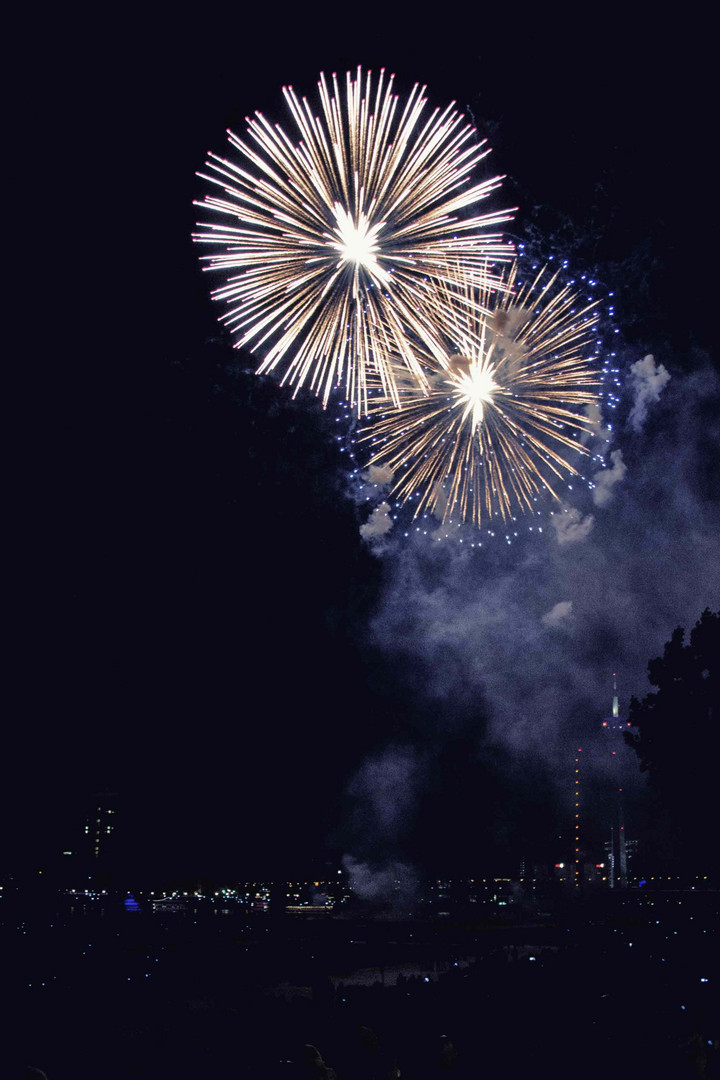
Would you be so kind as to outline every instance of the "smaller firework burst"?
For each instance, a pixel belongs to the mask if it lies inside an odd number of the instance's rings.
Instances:
[[[369,422],[358,440],[371,446],[370,464],[389,467],[395,476],[392,493],[399,503],[410,501],[416,516],[429,512],[443,522],[467,522],[479,526],[498,516],[504,522],[519,512],[533,511],[538,494],[546,490],[557,500],[559,483],[578,472],[573,461],[589,452],[581,440],[594,430],[599,393],[595,303],[581,303],[577,291],[544,268],[526,284],[518,284],[518,265],[514,263],[507,278],[507,290],[491,293],[470,283],[459,268],[453,278],[437,284],[437,302],[452,321],[450,340],[441,359],[418,349],[428,391],[400,374],[397,378],[399,409],[378,384],[368,403]]]

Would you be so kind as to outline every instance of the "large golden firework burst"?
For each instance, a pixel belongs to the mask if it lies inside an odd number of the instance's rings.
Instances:
[[[600,382],[597,367],[594,303],[583,304],[573,286],[560,284],[558,276],[543,269],[522,286],[517,285],[518,266],[514,263],[507,277],[507,289],[491,294],[468,281],[461,271],[437,285],[437,302],[454,324],[442,359],[425,352],[421,356],[427,388],[425,392],[405,376],[397,378],[400,409],[379,384],[369,398],[368,412],[373,421],[362,430],[359,441],[371,444],[370,464],[389,467],[394,475],[393,495],[401,503],[411,499],[415,517],[428,511],[443,522],[468,522],[478,526],[498,516],[505,522],[516,513],[532,510],[538,494],[546,489],[558,500],[557,483],[577,473],[572,459],[589,452],[580,440],[596,426],[589,407],[598,403]]]
[[[499,186],[499,177],[472,184],[469,174],[489,151],[452,104],[422,120],[425,87],[415,86],[403,106],[393,91],[393,79],[381,71],[374,90],[371,72],[347,73],[344,96],[333,73],[331,83],[319,76],[320,116],[290,86],[283,90],[301,141],[297,142],[258,113],[248,122],[249,142],[228,131],[230,144],[243,156],[238,163],[210,153],[203,178],[222,190],[198,204],[221,218],[199,223],[195,241],[222,249],[203,257],[206,269],[225,272],[227,281],[212,294],[228,306],[221,319],[238,335],[236,345],[264,352],[259,373],[281,368],[284,382],[308,387],[325,401],[336,384],[353,404],[365,405],[368,375],[373,375],[391,400],[398,402],[397,370],[404,368],[422,385],[425,378],[413,341],[442,364],[447,315],[436,303],[435,280],[444,281],[459,259],[467,278],[487,294],[499,283],[490,269],[493,260],[507,258],[513,250],[487,229],[509,219],[509,212],[464,217],[463,213]]]

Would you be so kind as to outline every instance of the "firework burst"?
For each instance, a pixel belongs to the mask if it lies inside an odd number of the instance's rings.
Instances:
[[[389,467],[394,473],[393,494],[400,503],[411,499],[415,517],[428,511],[441,520],[480,524],[497,516],[505,521],[516,513],[532,510],[538,494],[545,489],[556,499],[558,482],[578,473],[571,461],[579,454],[589,454],[581,439],[596,428],[586,408],[597,404],[599,397],[595,303],[582,304],[572,285],[559,285],[558,276],[543,269],[528,284],[518,287],[516,262],[508,273],[507,290],[491,294],[467,281],[461,273],[438,286],[438,301],[453,322],[451,345],[440,360],[426,352],[422,358],[427,386],[425,393],[406,377],[397,377],[400,409],[380,386],[369,398],[368,412],[373,421],[363,431],[359,441],[371,443],[370,464]]]
[[[195,241],[222,249],[202,258],[206,268],[227,274],[226,282],[212,294],[228,306],[221,319],[238,335],[235,346],[265,352],[257,372],[283,369],[283,382],[308,387],[325,401],[336,384],[353,404],[366,404],[367,376],[374,376],[388,397],[398,403],[397,370],[404,368],[423,386],[426,375],[416,356],[417,343],[442,364],[446,313],[437,306],[434,282],[447,279],[450,267],[461,261],[465,275],[487,294],[499,283],[490,270],[491,261],[508,257],[512,248],[487,229],[509,219],[509,212],[462,216],[499,186],[500,177],[472,184],[469,174],[489,151],[452,105],[423,119],[424,89],[416,85],[403,106],[393,91],[393,78],[381,71],[375,90],[370,72],[355,75],[347,74],[343,96],[336,77],[319,79],[320,116],[290,86],[283,90],[301,141],[297,142],[258,113],[248,121],[249,142],[228,131],[230,144],[242,155],[238,162],[210,154],[203,178],[222,190],[198,204],[221,218],[199,223]]]

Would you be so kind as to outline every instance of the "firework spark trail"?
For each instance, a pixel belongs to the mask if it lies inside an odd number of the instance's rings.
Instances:
[[[228,280],[212,294],[229,305],[221,320],[240,335],[235,344],[257,350],[269,345],[257,372],[285,368],[282,381],[309,388],[325,402],[336,384],[353,404],[366,405],[367,376],[374,373],[384,391],[397,403],[396,365],[404,366],[422,386],[426,378],[412,342],[419,343],[442,364],[446,312],[437,306],[434,280],[444,281],[460,259],[466,276],[486,293],[502,285],[491,269],[491,262],[508,258],[513,248],[487,229],[509,219],[509,211],[462,218],[459,213],[488,196],[500,185],[500,177],[469,185],[470,172],[490,152],[452,105],[432,113],[422,125],[425,88],[416,84],[401,110],[392,80],[381,70],[373,98],[372,76],[358,68],[356,78],[347,72],[344,100],[334,73],[331,85],[320,75],[321,117],[288,86],[283,91],[301,140],[297,146],[279,125],[271,125],[259,112],[246,123],[254,146],[228,131],[230,144],[243,155],[248,167],[210,153],[204,178],[224,192],[197,205],[239,222],[200,222],[194,240],[224,249],[202,258],[206,269],[224,272]]]
[[[396,477],[392,493],[399,502],[415,501],[415,517],[428,510],[445,522],[455,519],[480,526],[485,516],[507,519],[517,511],[530,511],[539,492],[546,489],[558,500],[555,482],[578,472],[568,458],[590,452],[579,442],[579,434],[594,429],[583,409],[598,402],[600,382],[595,351],[596,303],[579,306],[577,293],[545,270],[516,291],[517,263],[508,274],[507,290],[492,294],[469,283],[462,273],[437,285],[438,301],[454,324],[442,361],[426,352],[423,358],[428,389],[425,393],[405,376],[398,377],[399,409],[380,385],[369,398],[370,423],[363,430],[358,441],[371,443],[370,464],[390,467]]]

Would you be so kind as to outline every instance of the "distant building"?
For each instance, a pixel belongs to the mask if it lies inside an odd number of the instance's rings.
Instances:
[[[596,863],[586,862],[583,867],[583,883],[585,887],[602,887],[606,885],[608,876],[607,871],[607,866],[605,862]]]
[[[606,730],[608,734],[617,736],[631,726],[630,722],[620,717],[617,690],[616,673],[613,673],[613,684],[612,715],[605,718],[602,722],[602,727]]]
[[[634,867],[637,872],[637,865],[636,865],[638,846],[639,843],[637,839],[625,840],[627,866],[628,876],[632,873]]]
[[[554,881],[579,890],[585,887],[625,888],[628,883],[629,865],[637,847],[637,841],[628,842],[625,835],[625,811],[623,791],[623,752],[625,745],[622,736],[631,724],[620,716],[616,677],[613,672],[613,692],[611,714],[602,720],[603,737],[599,748],[595,741],[584,751],[578,746],[574,757],[572,780],[572,847],[562,862],[554,863]],[[604,817],[610,837],[599,848],[600,838],[594,835],[594,823]],[[607,753],[610,758],[609,767],[592,761],[599,752],[602,758]],[[610,791],[600,789],[602,775],[609,778]],[[603,807],[602,817],[598,819],[598,811]],[[582,764],[590,753],[591,759]]]
[[[611,757],[617,759],[612,763],[611,774],[616,791],[614,820],[610,827],[610,838],[604,843],[608,865],[608,883],[611,888],[626,888],[628,883],[628,849],[625,831],[625,818],[620,753],[624,745],[622,738],[623,733],[630,726],[630,722],[620,717],[619,712],[616,678],[616,673],[613,673],[613,686],[612,715],[602,720],[602,728],[607,737],[609,750]]]
[[[117,838],[118,794],[113,792],[103,792],[91,794],[85,817],[83,843],[84,861],[95,884],[108,885],[117,857]]]
[[[573,843],[574,847],[571,880],[574,888],[580,888],[582,883],[582,868],[584,861],[584,855],[581,844],[580,821],[581,801],[580,770],[581,760],[579,756],[582,752],[582,748],[578,748],[575,760],[573,792],[574,804],[573,829]]]

